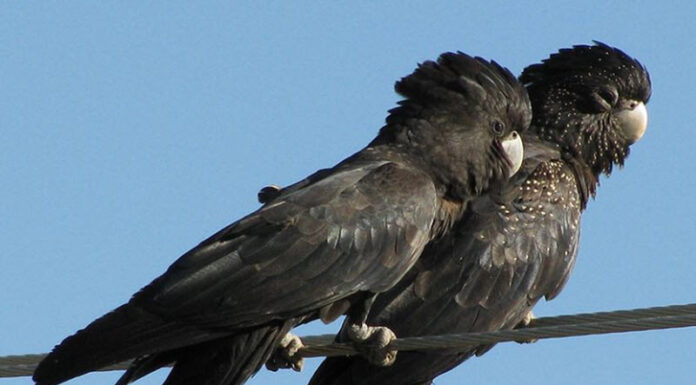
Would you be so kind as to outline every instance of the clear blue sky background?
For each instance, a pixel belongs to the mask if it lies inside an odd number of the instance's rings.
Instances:
[[[0,355],[44,352],[88,322],[127,300],[130,295],[162,272],[178,256],[221,227],[256,208],[256,191],[266,183],[288,184],[346,157],[371,140],[398,98],[393,91],[394,81],[411,71],[417,63],[454,49],[497,60],[516,73],[560,48],[597,39],[623,49],[646,64],[653,79],[649,132],[634,148],[625,169],[602,181],[597,200],[591,203],[583,221],[582,245],[576,269],[563,294],[553,302],[539,304],[537,314],[547,315],[696,302],[695,146],[696,54],[696,3],[644,1],[623,2],[510,2],[372,2],[237,2],[177,3],[3,2],[0,12]],[[616,384],[692,383],[696,352],[696,329],[677,330],[541,341],[531,345],[504,344],[439,379],[436,384]],[[319,361],[314,359],[301,374],[260,372],[249,384],[304,384]],[[86,375],[71,384],[110,384],[120,373]],[[326,333],[337,326],[302,328],[301,334]],[[161,384],[164,371],[140,381],[144,384]],[[0,384],[30,384],[29,379],[0,379]]]

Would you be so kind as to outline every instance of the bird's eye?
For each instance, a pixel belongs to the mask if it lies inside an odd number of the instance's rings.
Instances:
[[[632,102],[631,100],[628,106],[628,107],[630,110],[634,110],[639,104],[639,102],[634,100]]]
[[[609,111],[615,106],[618,101],[619,97],[618,92],[614,88],[607,86],[601,86],[589,93],[587,101],[589,102],[587,106],[591,111],[601,113]]]
[[[503,123],[499,121],[495,121],[493,125],[493,130],[496,135],[502,135],[505,130],[505,127]]]
[[[618,94],[615,90],[607,88],[602,88],[598,91],[598,95],[608,103],[609,105],[614,106],[618,101]]]

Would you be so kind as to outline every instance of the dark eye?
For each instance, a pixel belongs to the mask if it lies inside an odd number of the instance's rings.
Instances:
[[[619,96],[617,90],[611,87],[607,86],[601,86],[596,89],[589,94],[589,102],[588,106],[590,109],[592,111],[600,113],[604,112],[609,111],[618,103]]]
[[[619,96],[616,90],[607,88],[600,88],[602,89],[598,90],[598,95],[607,103],[612,106],[614,106],[618,101],[618,96]]]
[[[493,130],[496,135],[502,135],[505,130],[505,127],[503,123],[499,121],[495,121],[493,125]]]

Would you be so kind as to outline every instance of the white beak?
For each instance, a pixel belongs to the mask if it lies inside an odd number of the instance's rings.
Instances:
[[[617,114],[624,136],[629,144],[633,144],[642,138],[647,128],[648,120],[648,115],[645,103],[641,102],[632,109],[622,111]]]
[[[509,174],[510,177],[516,173],[520,168],[522,163],[524,152],[524,148],[521,137],[515,130],[500,142],[505,153],[510,165]]]

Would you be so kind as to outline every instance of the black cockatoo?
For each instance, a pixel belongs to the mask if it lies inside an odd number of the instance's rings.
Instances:
[[[445,53],[435,62],[427,61],[396,84],[396,91],[405,98],[390,112],[385,126],[368,146],[333,167],[316,173],[280,195],[275,200],[218,232],[176,260],[169,269],[123,304],[63,341],[40,363],[33,376],[37,385],[53,385],[104,366],[136,357],[136,361],[119,382],[125,384],[168,362],[175,365],[165,384],[241,384],[263,364],[289,329],[306,320],[317,318],[331,320],[344,312],[357,331],[365,331],[365,320],[375,295],[392,287],[417,260],[427,242],[450,230],[472,198],[515,173],[522,160],[522,144],[519,132],[526,129],[531,119],[531,106],[525,89],[511,73],[497,64],[461,53]],[[214,357],[220,342],[227,348],[225,355]],[[227,360],[227,364],[217,365],[216,359]],[[213,365],[208,371],[203,364]]]
[[[609,175],[614,165],[623,165],[632,144],[641,138],[647,126],[647,103],[651,93],[649,74],[641,64],[618,49],[599,43],[560,50],[542,62],[526,68],[519,78],[527,88],[532,102],[533,122],[524,136],[525,156],[522,167],[516,175],[472,202],[470,208],[446,236],[428,245],[417,263],[394,288],[379,296],[372,308],[368,323],[390,327],[399,337],[511,329],[529,321],[531,308],[542,298],[553,299],[563,287],[575,263],[580,235],[580,217],[589,197],[594,196],[601,173]],[[468,358],[485,352],[492,346],[474,346],[464,351],[399,352],[393,366],[384,367],[371,365],[359,356],[328,358],[321,364],[311,381],[310,385],[424,385]]]

